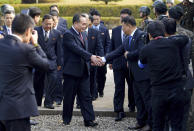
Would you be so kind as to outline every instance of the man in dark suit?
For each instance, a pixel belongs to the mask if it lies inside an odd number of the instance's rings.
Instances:
[[[63,39],[64,39],[63,43],[64,57],[64,67],[63,71],[64,81],[63,88],[64,92],[63,105],[63,123],[66,125],[70,124],[71,119],[72,117],[73,107],[75,96],[76,94],[78,97],[82,113],[84,120],[84,122],[85,126],[89,126],[93,127],[97,125],[98,124],[94,122],[95,118],[92,102],[92,98],[90,94],[89,67],[90,62],[91,62],[97,65],[101,65],[101,60],[87,51],[88,49],[88,45],[87,40],[85,36],[82,32],[86,27],[87,22],[86,21],[86,17],[83,15],[76,14],[73,18],[73,25],[71,29],[65,32]]]
[[[48,58],[48,59],[52,61],[51,66],[53,66],[54,69],[51,71],[47,73],[44,72],[40,70],[36,70],[35,72],[34,81],[34,86],[36,94],[37,102],[38,106],[41,106],[42,99],[44,87],[45,87],[45,95],[44,107],[47,108],[54,109],[53,103],[54,99],[54,96],[53,96],[56,85],[57,79],[57,70],[60,70],[61,66],[61,36],[59,32],[57,30],[53,29],[52,28],[53,24],[53,20],[51,15],[48,14],[43,17],[42,26],[34,28],[36,29],[38,33],[38,42],[41,47],[46,54]],[[46,78],[46,82],[45,80]]]
[[[12,29],[11,31],[12,26],[12,22],[15,16],[14,12],[7,10],[9,11],[4,12],[4,26],[2,26],[4,34],[5,37],[7,35],[10,34],[8,35],[12,34]]]
[[[58,25],[63,26],[61,27],[67,28],[67,21],[63,18],[59,17],[59,20]],[[58,15],[60,13],[57,5],[51,5],[50,8],[50,12],[54,10],[58,12]]]
[[[88,27],[89,25],[89,15],[87,14],[83,14],[86,16],[87,20],[87,27],[84,31],[86,34],[88,42],[88,51],[93,54],[96,55],[100,56],[104,56],[104,50],[102,44],[102,42],[100,36],[100,32],[90,27]],[[92,66],[91,64],[90,69],[90,88],[92,99],[92,100],[96,100],[98,97],[98,93],[96,85],[96,73],[97,69],[96,66]]]
[[[135,20],[132,16],[128,17],[129,16],[122,18],[122,27],[123,31],[126,35],[130,35],[128,37],[121,46],[114,51],[110,53],[108,53],[104,58],[103,56],[102,61],[107,62],[116,58],[123,55],[124,53],[128,63],[128,65],[130,77],[132,79],[133,87],[135,102],[137,109],[137,117],[136,115],[137,122],[135,126],[133,127],[129,127],[129,129],[141,129],[141,131],[147,131],[151,129],[152,122],[151,117],[151,108],[150,101],[151,97],[150,86],[150,82],[147,71],[147,68],[141,69],[138,66],[139,51],[144,45],[144,35],[146,34],[139,29],[137,29]]]
[[[92,13],[93,19],[93,24],[92,28],[93,28],[99,31],[100,32],[100,36],[102,41],[102,44],[104,49],[104,53],[105,55],[108,51],[108,48],[110,44],[110,38],[108,29],[102,24],[100,23],[101,19],[101,17],[100,13],[96,10],[95,9]],[[105,64],[103,67],[98,67],[97,70],[97,87],[99,94],[100,97],[103,97],[104,93],[103,93],[105,85],[106,79],[106,77],[107,69]]]
[[[41,10],[39,8],[35,7],[30,7],[29,10],[29,14],[28,12],[29,16],[31,16],[34,21],[36,25],[38,25],[40,20]]]
[[[132,82],[130,78],[129,77],[129,71],[127,67],[127,61],[124,56],[120,56],[120,57],[113,60],[109,66],[110,69],[113,69],[114,80],[115,84],[114,103],[114,110],[117,114],[115,121],[119,121],[126,116],[125,115],[123,107],[125,94],[125,80],[127,81],[128,87],[128,100],[129,104],[128,105],[130,113],[135,111],[135,104],[133,90]],[[118,26],[112,29],[112,36],[111,43],[109,48],[109,52],[111,52],[115,50],[121,46],[119,45],[122,45],[124,40],[126,39],[127,35],[123,33],[122,26]],[[122,22],[122,18],[126,17],[131,15],[131,11],[128,9],[122,9],[120,13],[120,19]]]
[[[188,42],[188,38],[185,36],[175,36],[176,30],[176,20],[169,18],[171,19],[164,18],[163,23],[159,21],[155,21],[148,25],[148,32],[150,40],[147,46],[142,49],[139,56],[140,61],[144,64],[149,67],[149,74],[151,82],[152,88],[152,104],[153,126],[153,131],[163,131],[166,117],[170,120],[170,124],[172,128],[172,131],[184,131],[183,124],[183,120],[185,104],[187,103],[189,95],[186,90],[189,89],[182,89],[185,88],[185,71],[184,66],[187,65],[188,67],[189,55],[189,49],[185,49],[188,51],[186,53],[184,52],[185,46]],[[164,39],[164,34],[169,37]]]
[[[63,87],[62,83],[63,77],[62,69],[60,70],[58,70],[57,73],[57,83],[54,93],[54,101],[55,101],[57,105],[61,105],[61,104],[63,97]],[[50,13],[50,15],[52,15],[54,21],[53,28],[54,29],[60,31],[61,37],[63,37],[63,35],[66,31],[67,29],[64,27],[58,24],[59,23],[59,19],[58,12],[56,10],[52,10]],[[62,55],[63,55],[62,51],[63,53],[63,49],[61,48],[61,61],[63,61],[63,57]],[[62,45],[63,39],[60,40],[62,41],[61,43]],[[61,65],[61,68],[63,68],[63,65]]]
[[[23,14],[17,15],[13,21],[12,28],[13,35],[8,35],[3,39],[0,40],[0,59],[1,57],[0,66],[1,67],[0,74],[0,116],[0,131],[31,131],[30,124],[30,116],[37,116],[38,114],[37,106],[33,87],[32,76],[32,68],[38,68],[47,71],[49,70],[49,63],[47,59],[42,57],[38,54],[41,52],[41,48],[37,44],[37,32],[33,31],[34,26],[34,22],[29,16]],[[31,41],[32,44],[27,44]]]

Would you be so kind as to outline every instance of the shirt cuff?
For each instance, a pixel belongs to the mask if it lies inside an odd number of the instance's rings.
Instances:
[[[105,57],[101,57],[102,61],[102,62],[106,63],[106,61]]]
[[[145,66],[145,64],[142,64],[140,60],[138,60],[138,65],[142,70]]]

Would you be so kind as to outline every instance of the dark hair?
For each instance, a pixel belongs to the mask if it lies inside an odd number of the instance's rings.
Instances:
[[[175,7],[171,7],[169,10],[169,15],[170,17],[175,19],[176,20],[180,20],[183,15],[184,15],[184,11],[183,11],[182,7],[178,6],[173,6]]]
[[[41,14],[41,10],[39,8],[35,7],[31,7],[30,9],[29,7],[29,16],[31,16],[33,18],[36,16]]]
[[[7,14],[14,14],[14,12],[9,10],[5,11],[3,15],[5,16]]]
[[[167,12],[167,8],[166,4],[162,3],[158,3],[155,7],[155,10],[156,14],[161,15],[166,13]]]
[[[47,14],[43,16],[43,20],[41,21],[44,21],[46,19],[53,19],[53,17],[49,14]]]
[[[165,30],[167,34],[172,35],[176,33],[176,21],[172,18],[163,18],[162,21],[165,27]]]
[[[58,18],[58,12],[56,10],[52,10],[51,12],[50,10],[50,15],[53,16],[57,16]]]
[[[93,10],[89,13],[93,16],[96,15],[97,16],[101,16],[101,14],[95,9]]]
[[[48,8],[51,10],[51,8],[56,7],[58,8],[58,5],[52,5]]]
[[[121,10],[120,15],[123,14],[128,14],[129,16],[132,15],[132,11],[130,9],[126,8],[125,8]]]
[[[35,25],[33,19],[29,16],[25,14],[20,14],[16,15],[12,23],[12,31],[13,33],[17,33],[23,35],[27,29],[32,28],[34,28]]]
[[[129,24],[133,26],[136,26],[136,22],[134,17],[132,16],[126,16],[128,17],[124,17],[121,22],[125,24]]]
[[[164,24],[160,21],[156,20],[156,21],[151,22],[148,24],[147,31],[153,38],[160,36],[164,36],[165,34],[165,29]]]
[[[76,22],[78,22],[79,24],[80,20],[80,17],[87,17],[85,15],[81,14],[75,14],[73,17],[73,22],[72,20],[73,24]]]
[[[93,16],[89,15],[89,19],[92,23],[93,21]]]

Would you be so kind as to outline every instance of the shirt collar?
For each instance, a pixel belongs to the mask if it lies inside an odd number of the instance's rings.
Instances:
[[[79,35],[79,32],[73,27],[75,26],[72,26],[73,30]]]
[[[44,36],[46,31],[42,28],[43,32]],[[50,30],[46,32],[49,34],[48,35],[50,34]]]
[[[88,33],[88,27],[85,31]]]
[[[97,28],[99,31],[100,24],[96,25],[98,26],[92,25],[95,30]]]
[[[12,36],[16,37],[18,39],[22,42],[23,41],[21,37],[15,34],[9,34]]]
[[[135,28],[135,29],[131,34],[130,36],[133,37],[134,33],[136,32],[137,28]]]

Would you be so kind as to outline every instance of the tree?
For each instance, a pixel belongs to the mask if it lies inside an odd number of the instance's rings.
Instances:
[[[121,0],[89,0],[92,1],[101,1],[105,2],[106,6],[108,3],[108,2],[115,1],[113,2],[123,1]]]

